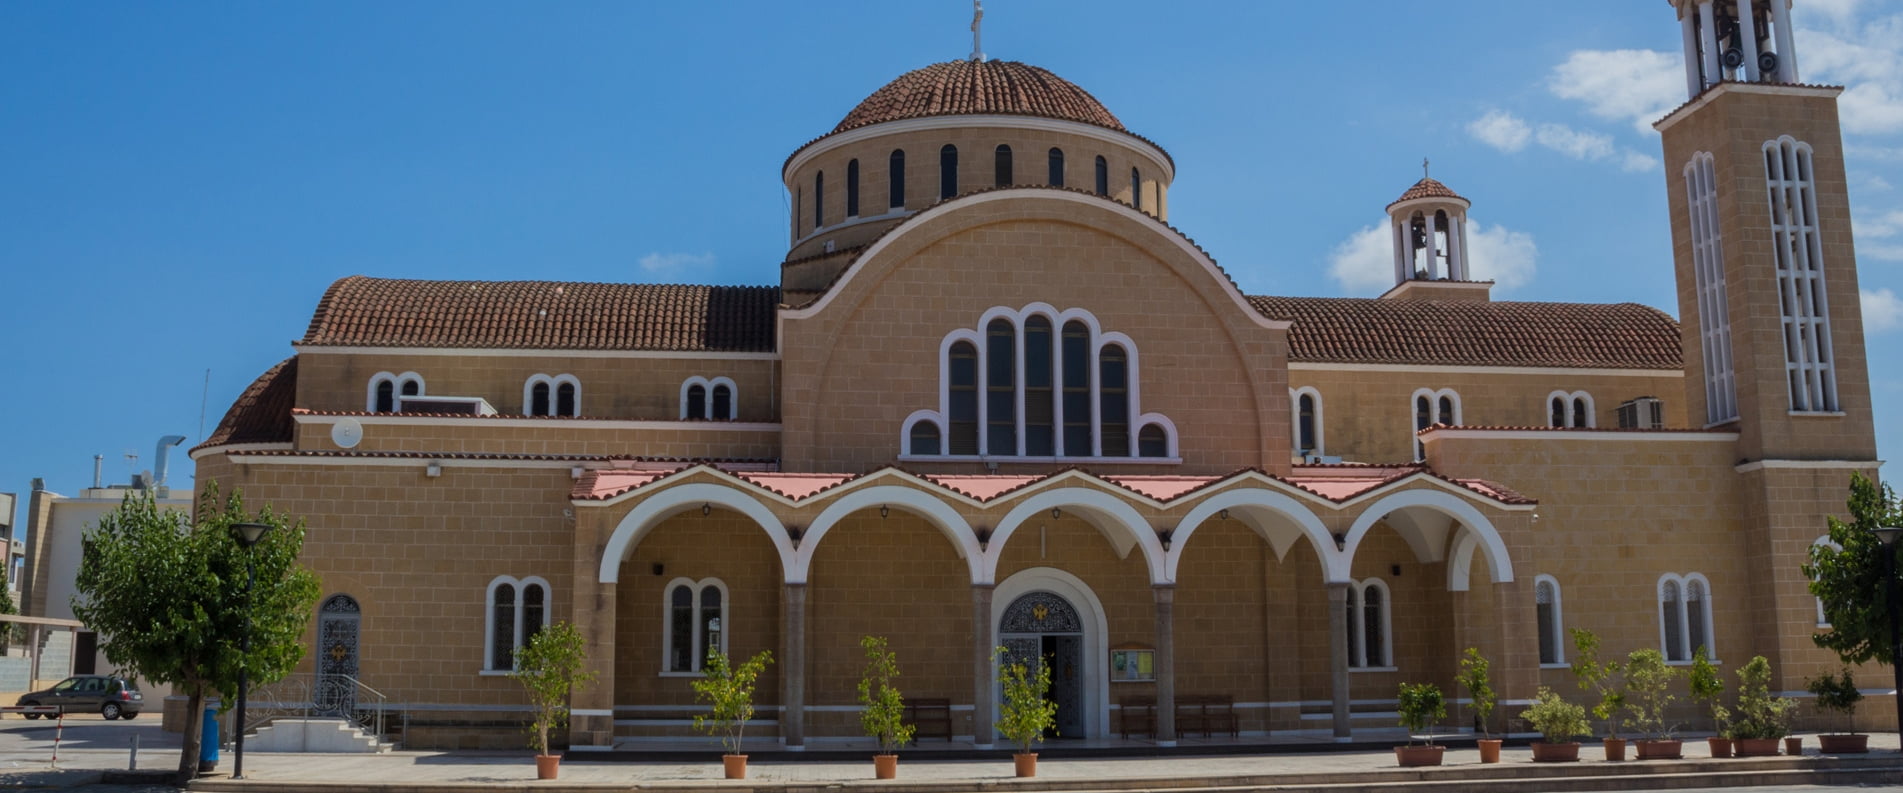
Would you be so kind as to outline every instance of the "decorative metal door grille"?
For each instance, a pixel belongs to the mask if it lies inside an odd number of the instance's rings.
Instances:
[[[1037,634],[1064,633],[1082,633],[1083,627],[1075,609],[1069,602],[1053,593],[1039,591],[1021,596],[1012,602],[1004,612],[999,629],[1000,634],[1026,633]]]
[[[1052,664],[1052,688],[1046,698],[1058,704],[1056,731],[1062,737],[1084,737],[1083,715],[1085,709],[1081,670],[1083,624],[1075,608],[1069,601],[1051,592],[1039,591],[1026,594],[1012,601],[1002,614],[999,627],[999,642],[1005,649],[1003,664],[1022,663],[1033,676],[1047,662]]]
[[[320,608],[317,650],[317,680],[313,693],[313,716],[350,717],[355,709],[359,648],[359,629],[361,614],[360,605],[350,595],[338,594],[327,599]]]

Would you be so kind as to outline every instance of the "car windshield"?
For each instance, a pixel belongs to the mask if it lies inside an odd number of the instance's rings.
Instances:
[[[56,685],[52,690],[57,691],[65,691],[74,689],[80,681],[76,678],[69,678]]]

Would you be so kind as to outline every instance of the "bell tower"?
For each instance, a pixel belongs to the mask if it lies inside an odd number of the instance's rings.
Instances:
[[[1487,300],[1491,284],[1473,282],[1468,263],[1467,212],[1472,203],[1441,182],[1426,175],[1428,162],[1423,160],[1424,176],[1387,207],[1390,220],[1394,260],[1394,286],[1382,297],[1390,299]]]
[[[1716,658],[1766,655],[1785,689],[1836,662],[1808,639],[1816,627],[1815,606],[1799,568],[1811,543],[1823,532],[1823,515],[1842,515],[1852,472],[1876,475],[1876,448],[1837,99],[1843,88],[1800,84],[1789,0],[1671,0],[1683,34],[1688,101],[1655,124],[1662,136],[1685,371],[1686,414],[1693,425],[1736,432],[1736,517],[1746,570],[1725,596],[1744,599],[1749,613],[1764,615],[1730,639],[1719,635]]]

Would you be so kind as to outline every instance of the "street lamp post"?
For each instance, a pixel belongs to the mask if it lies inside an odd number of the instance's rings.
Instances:
[[[247,551],[247,581],[245,591],[245,625],[241,641],[241,657],[235,725],[234,767],[231,779],[243,779],[243,756],[251,626],[251,603],[252,591],[255,581],[255,557],[249,552],[272,528],[268,523],[232,523],[229,528],[233,539]]]
[[[1893,672],[1894,697],[1897,712],[1899,737],[1903,740],[1903,633],[1899,627],[1899,587],[1895,545],[1899,537],[1903,535],[1903,527],[1879,527],[1874,530],[1884,550],[1885,563],[1886,601],[1891,637],[1891,650],[1890,659]]]

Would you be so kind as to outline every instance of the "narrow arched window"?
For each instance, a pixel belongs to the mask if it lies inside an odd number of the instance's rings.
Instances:
[[[531,396],[528,414],[534,416],[545,416],[550,415],[550,389],[548,381],[536,382],[531,388]]]
[[[860,181],[859,166],[857,159],[853,159],[848,162],[846,173],[846,216],[852,218],[859,216],[859,185]]]
[[[888,172],[888,183],[889,207],[896,209],[905,207],[905,152],[901,150],[895,150],[889,155]]]
[[[1063,327],[1061,345],[1063,436],[1063,453],[1070,456],[1086,456],[1094,454],[1092,435],[1093,413],[1090,386],[1091,357],[1089,347],[1090,337],[1088,328],[1083,322],[1069,321]]]
[[[986,453],[993,455],[1018,455],[1016,409],[1016,343],[1015,332],[1010,321],[1003,319],[995,319],[987,325],[986,341]]]
[[[503,583],[493,587],[490,598],[490,626],[491,646],[489,670],[506,670],[514,668],[516,589],[513,584]]]
[[[1441,396],[1438,400],[1439,413],[1435,418],[1435,423],[1451,426],[1456,426],[1460,424],[1458,413],[1454,400],[1448,396]]]
[[[1102,156],[1096,156],[1095,161],[1095,191],[1098,196],[1108,196],[1108,167],[1106,159]]]
[[[486,605],[486,642],[484,652],[484,670],[505,671],[515,668],[515,652],[527,644],[547,624],[550,602],[548,584],[540,578],[532,576],[521,580],[506,575],[496,577],[489,585]]]
[[[1683,628],[1684,607],[1679,584],[1676,580],[1665,580],[1660,583],[1659,602],[1664,655],[1668,661],[1683,661],[1691,659],[1685,643]]]
[[[941,148],[940,157],[940,198],[945,199],[955,196],[958,192],[958,152],[956,146],[948,144]]]
[[[941,440],[939,426],[929,421],[919,421],[913,425],[910,437],[910,453],[914,455],[941,455]]]
[[[1054,456],[1056,452],[1055,396],[1053,363],[1054,355],[1054,336],[1051,322],[1043,316],[1034,316],[1027,319],[1024,326],[1025,414],[1025,454],[1031,456]]]
[[[1364,635],[1362,630],[1363,618],[1361,607],[1360,586],[1351,582],[1347,588],[1347,602],[1346,607],[1349,623],[1345,632],[1346,636],[1348,664],[1352,668],[1366,667],[1365,657],[1362,650]]]
[[[1306,455],[1318,449],[1316,420],[1316,407],[1314,395],[1303,393],[1298,400],[1298,448],[1300,452]]]
[[[422,385],[419,380],[412,378],[407,378],[402,381],[400,388],[400,392],[402,396],[420,396],[422,393]]]
[[[390,413],[396,411],[395,394],[396,387],[394,381],[384,380],[376,384],[376,392],[374,412],[381,413]]]
[[[1363,590],[1363,628],[1365,636],[1364,645],[1366,654],[1365,667],[1385,667],[1391,665],[1388,643],[1385,588],[1371,582]]]
[[[1433,421],[1433,407],[1432,400],[1427,396],[1423,395],[1416,398],[1415,411],[1415,422],[1416,432],[1414,444],[1416,460],[1424,459],[1424,445],[1419,439],[1418,432],[1432,425]]]
[[[1550,412],[1549,427],[1568,427],[1567,414],[1567,404],[1565,398],[1561,396],[1553,396],[1550,401]]]
[[[728,385],[720,384],[712,387],[711,408],[708,418],[725,420],[734,418],[733,391]]]
[[[1130,442],[1128,376],[1128,358],[1124,348],[1114,345],[1107,345],[1099,352],[1099,380],[1102,457],[1130,457]]]
[[[1573,421],[1572,426],[1576,428],[1586,428],[1592,426],[1592,412],[1584,399],[1576,397],[1572,400]]]
[[[813,225],[816,230],[824,225],[823,213],[824,195],[824,171],[816,173],[814,182],[815,196],[813,204]]]
[[[1712,644],[1709,629],[1709,605],[1703,580],[1692,578],[1685,583],[1685,619],[1687,640],[1684,646],[1693,650],[1700,647],[1711,648]]]
[[[1014,184],[1014,172],[1011,147],[1001,144],[995,149],[994,170],[994,180],[995,186],[1002,187]]]
[[[697,384],[688,388],[685,414],[687,418],[707,418],[707,387]]]
[[[698,669],[698,660],[694,656],[694,588],[687,584],[672,586],[669,596],[668,652],[666,670],[673,672],[690,672]]]
[[[663,673],[692,674],[700,672],[710,649],[725,652],[728,614],[725,586],[716,579],[704,579],[698,582],[678,577],[665,587],[666,609],[663,637]]]
[[[1132,167],[1131,172],[1131,204],[1134,208],[1142,210],[1141,179],[1139,169]]]
[[[1563,663],[1563,649],[1561,639],[1563,628],[1560,593],[1557,582],[1549,577],[1536,578],[1535,596],[1539,660],[1542,665],[1553,665]]]
[[[977,351],[975,345],[962,341],[952,344],[949,354],[949,385],[948,389],[950,421],[948,444],[949,453],[953,455],[975,455],[979,453],[978,434]]]
[[[1060,148],[1052,147],[1048,153],[1048,183],[1053,186],[1061,187],[1065,185],[1065,172],[1064,153]]]
[[[546,588],[538,584],[530,583],[524,585],[522,592],[522,615],[521,626],[517,639],[518,646],[526,646],[530,639],[540,632],[546,623]]]
[[[564,416],[579,416],[577,394],[577,385],[565,382],[558,385],[556,389],[556,414]]]
[[[724,607],[721,588],[706,584],[699,590],[699,619],[696,625],[700,635],[696,647],[696,659],[705,659],[710,648],[725,648],[722,639],[724,632]]]
[[[1147,424],[1138,433],[1138,456],[1149,458],[1160,458],[1168,456],[1168,443],[1167,436],[1162,426],[1155,424]]]

